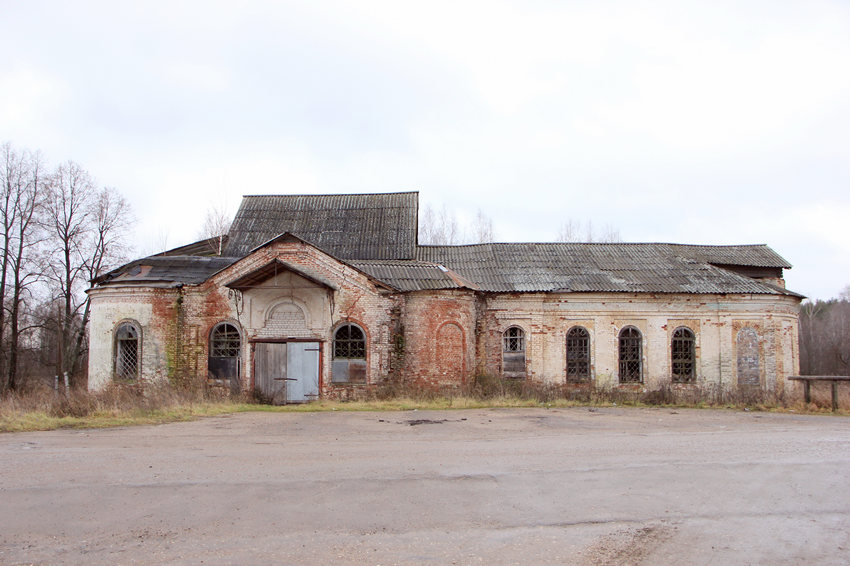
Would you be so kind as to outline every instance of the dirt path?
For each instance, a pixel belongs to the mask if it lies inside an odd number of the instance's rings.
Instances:
[[[32,563],[55,564],[246,564],[250,563],[347,564],[845,564],[850,562],[850,418],[658,409],[575,409],[374,413],[254,413],[151,427],[0,435],[0,564]]]

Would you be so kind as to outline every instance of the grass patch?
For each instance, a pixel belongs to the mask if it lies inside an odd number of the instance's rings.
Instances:
[[[16,432],[61,429],[99,428],[136,425],[148,425],[193,420],[200,417],[246,412],[392,411],[498,408],[560,408],[582,406],[610,407],[614,406],[704,408],[821,414],[833,414],[829,408],[812,405],[789,404],[785,398],[760,391],[727,390],[708,386],[664,386],[651,390],[638,386],[603,389],[587,385],[551,385],[493,378],[478,378],[461,388],[437,388],[412,385],[385,384],[369,388],[348,390],[344,400],[325,399],[306,404],[279,406],[264,405],[247,396],[231,396],[223,389],[202,387],[178,388],[166,384],[116,384],[99,393],[73,392],[65,397],[45,388],[5,397],[0,402],[0,432]]]

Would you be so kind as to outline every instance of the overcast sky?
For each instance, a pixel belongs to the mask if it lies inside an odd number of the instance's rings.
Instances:
[[[850,3],[817,1],[497,2],[212,2],[70,2],[0,1],[0,141],[43,152],[51,163],[72,159],[129,198],[138,222],[134,241],[139,254],[194,241],[211,204],[235,211],[243,194],[341,193],[419,190],[422,205],[446,206],[464,220],[481,210],[493,219],[497,241],[552,241],[566,219],[616,227],[624,241],[729,244],[767,243],[795,266],[785,274],[789,288],[818,299],[836,296],[850,278]]]

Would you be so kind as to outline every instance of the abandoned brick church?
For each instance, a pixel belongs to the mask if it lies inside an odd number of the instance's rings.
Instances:
[[[91,289],[89,388],[98,390],[111,381],[194,378],[232,387],[255,390],[276,402],[295,402],[324,397],[349,396],[390,379],[452,386],[483,374],[561,384],[594,384],[598,387],[656,387],[663,384],[746,386],[781,392],[788,376],[798,374],[798,308],[802,296],[784,289],[783,272],[790,264],[766,245],[714,246],[645,243],[497,243],[439,246],[418,244],[418,192],[388,194],[245,196],[220,251],[204,241],[137,260],[98,278]]]

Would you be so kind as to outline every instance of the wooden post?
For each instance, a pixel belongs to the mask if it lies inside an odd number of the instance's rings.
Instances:
[[[804,399],[806,404],[812,403],[811,402],[810,382],[808,380],[804,380]]]
[[[833,379],[831,383],[832,405],[832,411],[834,412],[838,410],[838,381]]]

